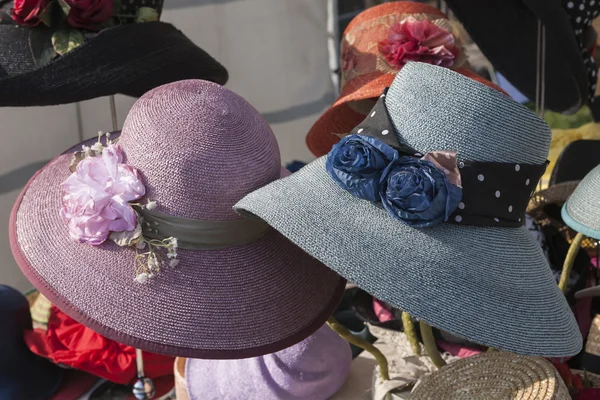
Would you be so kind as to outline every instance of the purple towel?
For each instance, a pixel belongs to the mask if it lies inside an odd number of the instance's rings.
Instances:
[[[259,357],[239,360],[213,360],[187,359],[185,373],[189,400],[235,400],[239,399],[250,400],[256,399],[265,400],[324,400],[334,395],[344,383],[350,371],[351,357],[350,346],[326,325],[303,341],[291,347],[278,352]]]

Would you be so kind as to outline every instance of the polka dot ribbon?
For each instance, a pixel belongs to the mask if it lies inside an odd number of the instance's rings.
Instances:
[[[519,227],[525,224],[525,211],[539,180],[546,170],[548,162],[538,165],[460,160],[460,153],[458,167],[460,172],[463,191],[462,200],[447,222],[457,224],[477,226]],[[351,134],[356,134],[374,137],[399,151],[403,155],[421,158],[424,153],[416,150],[406,143],[400,143],[386,109],[384,99],[387,93],[387,88],[364,121],[352,130]],[[453,150],[451,149],[435,149],[439,150]]]
[[[594,102],[597,79],[598,68],[593,57],[590,53],[589,49],[585,48],[585,33],[591,26],[593,21],[600,13],[600,0],[563,0],[563,5],[570,19],[577,40],[580,48],[584,64],[588,71],[588,77],[590,85],[590,89],[588,99],[590,103]]]

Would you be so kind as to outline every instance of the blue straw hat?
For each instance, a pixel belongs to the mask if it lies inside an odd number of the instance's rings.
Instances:
[[[308,253],[374,296],[438,328],[476,343],[521,354],[559,357],[576,355],[582,347],[582,338],[573,315],[558,287],[540,247],[523,224],[526,207],[537,182],[544,171],[551,138],[550,128],[531,111],[500,92],[447,69],[420,63],[408,63],[366,119],[327,156],[321,157],[289,177],[274,182],[246,196],[234,207],[240,214],[263,219]],[[394,183],[383,176],[393,176],[395,163],[406,162],[419,165],[423,186],[433,175],[452,172],[416,158],[431,151],[454,151],[462,182],[462,199],[457,185],[441,178],[433,183],[439,192],[447,193],[448,200],[440,204],[438,199],[428,199],[412,208],[391,212],[399,200],[386,197]],[[344,181],[335,170],[339,157],[356,155],[357,147],[343,148],[353,140],[379,144],[367,151],[364,160],[375,160],[371,172],[395,157],[381,175],[381,180],[373,180],[363,193],[352,192],[353,183],[359,186],[362,181]],[[423,205],[430,200],[431,208],[440,206],[444,214],[435,222]],[[372,122],[386,113],[391,127],[378,131]],[[379,184],[381,202],[366,200]],[[426,221],[410,219],[419,213]],[[412,156],[398,158],[398,153]]]
[[[597,166],[587,174],[564,204],[562,210],[561,215],[565,223],[574,230],[595,239],[600,240],[600,166]]]
[[[565,224],[575,231],[596,240],[600,240],[600,165],[593,169],[586,175],[566,201],[562,208],[561,213],[562,218]],[[595,286],[577,292],[575,296],[577,298],[593,296],[595,297],[600,296],[600,286]]]

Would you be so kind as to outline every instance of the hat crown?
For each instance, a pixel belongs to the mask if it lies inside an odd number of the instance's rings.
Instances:
[[[394,126],[396,135],[400,142],[407,143],[421,153],[437,150],[457,151],[459,159],[463,160],[510,163],[541,164],[546,161],[551,140],[551,131],[547,124],[529,109],[496,90],[448,69],[427,64],[410,62],[397,75],[389,89],[385,99],[386,108]]]
[[[231,207],[244,196],[278,178],[280,174],[280,158],[278,146],[270,127],[255,109],[241,97],[219,85],[202,80],[187,80],[164,85],[148,92],[135,103],[124,124],[119,142],[126,158],[127,163],[138,169],[143,177],[146,188],[146,197],[157,202],[159,207],[157,211],[177,216],[202,220],[223,220],[240,219]]]
[[[600,218],[598,218],[598,209],[600,209],[600,164],[588,173],[579,184],[568,199],[565,205],[566,211],[570,217],[581,224],[586,228],[596,231],[600,231]],[[591,237],[591,232],[583,232]],[[577,227],[573,227],[576,231],[580,231]],[[598,239],[597,234],[594,234],[593,237]]]

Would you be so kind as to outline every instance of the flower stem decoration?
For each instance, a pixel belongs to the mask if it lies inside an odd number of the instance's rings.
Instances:
[[[60,215],[68,227],[71,238],[81,243],[98,246],[109,240],[122,247],[131,247],[135,249],[135,280],[140,283],[144,283],[159,273],[166,266],[174,267],[178,265],[177,252],[178,242],[176,238],[170,237],[161,240],[145,237],[143,232],[154,230],[150,223],[143,220],[142,211],[148,212],[156,208],[158,203],[149,199],[145,203],[134,202],[145,195],[145,189],[139,172],[133,167],[123,162],[123,153],[115,141],[110,141],[110,134],[106,133],[106,146],[101,143],[101,133],[97,142],[90,147],[84,145],[81,151],[74,153],[70,167],[72,174],[60,185],[64,193]]]

